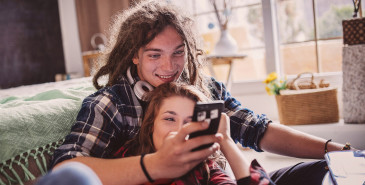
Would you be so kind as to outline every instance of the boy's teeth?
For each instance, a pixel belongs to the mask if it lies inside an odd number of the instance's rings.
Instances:
[[[165,78],[165,79],[173,77],[171,75],[169,76],[160,76],[161,78]]]

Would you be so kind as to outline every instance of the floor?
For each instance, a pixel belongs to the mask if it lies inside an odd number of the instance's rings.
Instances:
[[[268,172],[269,172],[285,167],[294,165],[300,162],[306,162],[315,161],[315,159],[305,159],[290,157],[275,154],[267,152],[257,152],[253,150],[249,149],[243,149],[242,152],[244,156],[245,156],[251,161],[255,158],[263,168]]]
[[[303,159],[291,157],[283,156],[266,152],[257,152],[251,149],[240,148],[242,149],[242,151],[243,155],[248,158],[249,161],[256,159],[259,163],[265,170],[268,173],[284,167],[286,167],[294,165],[300,162],[306,162],[315,161],[315,159]],[[234,178],[233,172],[231,170],[229,166],[226,170],[231,177]]]

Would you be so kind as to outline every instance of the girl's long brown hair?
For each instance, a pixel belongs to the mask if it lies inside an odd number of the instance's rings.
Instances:
[[[131,72],[133,77],[136,72],[136,68],[131,59],[137,54],[139,49],[146,45],[156,37],[167,25],[174,27],[184,42],[187,54],[187,62],[181,75],[179,81],[188,84],[195,86],[206,94],[208,94],[207,88],[204,84],[204,77],[202,67],[202,59],[199,55],[203,53],[199,46],[193,20],[190,16],[184,14],[184,12],[165,2],[157,0],[149,0],[138,3],[129,9],[117,15],[111,28],[110,42],[100,58],[99,62],[104,64],[94,76],[93,81],[95,88],[99,89],[103,87],[98,81],[102,76],[108,76],[108,80],[105,86],[110,86],[117,84],[122,75],[125,75],[128,67],[132,68]]]
[[[140,131],[135,138],[127,143],[127,145],[130,145],[128,152],[131,155],[139,155],[143,153],[151,153],[156,151],[153,142],[152,137],[155,118],[156,118],[159,111],[164,100],[169,97],[176,96],[187,98],[195,102],[201,101],[204,102],[208,101],[208,98],[194,87],[189,85],[184,85],[172,82],[173,83],[169,83],[163,84],[159,86],[145,96],[149,103],[146,110],[145,115],[143,119]]]

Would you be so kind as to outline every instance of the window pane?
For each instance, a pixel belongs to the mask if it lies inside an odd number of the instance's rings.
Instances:
[[[231,35],[236,41],[238,46],[238,52],[244,54],[248,55],[244,60],[235,60],[232,75],[233,81],[237,81],[257,79],[263,79],[266,75],[265,58],[263,21],[261,0],[228,0],[227,2],[233,6],[230,15],[230,19],[228,24],[228,28]],[[212,5],[209,0],[188,0],[185,2],[194,2],[192,3],[183,3],[186,1],[175,0],[170,1],[181,7],[185,7],[189,9],[194,9],[195,20],[197,28],[204,42],[204,49],[208,54],[212,52],[216,43],[219,39],[220,35],[219,25]],[[217,80],[225,81],[228,75],[229,67],[228,65],[217,65],[213,67]],[[223,4],[224,0],[216,0],[218,8],[221,14],[223,11]],[[241,71],[247,71],[244,73]]]
[[[200,16],[195,16],[196,25],[198,30],[200,34],[204,34],[214,32],[219,32],[219,24],[217,20],[216,15],[213,13],[207,13],[209,14],[198,15]]]
[[[249,80],[265,79],[266,75],[265,52],[265,48],[260,48],[262,49],[254,49],[245,51],[245,54],[247,54],[247,57],[243,59],[237,59],[233,61],[232,76],[232,81],[235,82],[239,82]],[[214,72],[216,76],[214,77],[219,81],[226,82],[227,80],[230,65],[226,64],[220,64],[218,65],[214,65],[213,68]],[[210,71],[208,67],[204,69],[206,73],[211,75]]]
[[[178,0],[165,0],[169,3],[173,4],[182,9],[191,15],[194,15],[196,12],[195,0],[182,0],[184,1]]]
[[[318,43],[319,55],[319,59],[321,66],[321,72],[335,72],[342,71],[342,53],[343,43],[342,39],[337,39],[339,40],[319,41]]]
[[[247,54],[249,56],[242,60],[235,60],[234,68],[232,72],[233,78],[233,82],[245,80],[260,79],[265,78],[266,74],[264,40],[263,20],[261,4],[258,5],[236,8],[232,11],[232,15],[228,26],[230,34],[237,42],[239,53]],[[198,29],[202,34],[205,44],[205,49],[208,54],[213,50],[216,43],[219,39],[220,33],[214,13],[210,13],[196,16]],[[228,66],[223,65],[213,66],[218,79],[224,81],[228,73]],[[215,24],[213,28],[208,27],[209,24]],[[245,74],[241,72],[245,70]]]
[[[260,47],[265,47],[264,40],[264,30],[263,21],[262,8],[261,4],[259,5],[251,6],[234,9],[232,15],[233,15],[230,21],[230,30],[232,35],[237,41],[239,46],[239,50],[242,51],[245,49]]]
[[[235,0],[234,5],[237,6],[245,6],[255,4],[261,4],[261,0]]]
[[[240,7],[257,4],[261,4],[261,0],[192,0],[195,2],[196,6],[196,14],[200,14],[214,11],[213,5],[212,5],[211,1],[215,1],[217,6],[217,9],[221,11],[224,9],[224,1],[228,2],[227,3],[227,8],[231,7],[233,8]],[[182,2],[184,2],[183,0]]]
[[[266,49],[262,48],[260,49],[245,50],[244,52],[247,56],[245,59],[241,60],[235,60],[234,63],[234,67],[232,72],[233,76],[232,75],[233,80],[231,81],[236,82],[248,80],[252,80],[265,79],[266,75],[265,50]]]
[[[236,40],[239,48],[239,53],[246,49],[258,47],[264,47],[264,41],[263,37],[264,33],[263,26],[263,21],[261,5],[245,7],[234,9],[230,20],[228,26],[230,33]],[[203,35],[205,42],[209,42],[210,51],[214,48],[215,43],[217,42],[219,38],[220,32],[217,19],[214,13],[209,13],[197,16],[196,17],[197,25],[199,32]],[[213,27],[209,27],[209,25],[214,25]]]
[[[313,14],[312,1],[306,0],[277,0],[277,13],[279,32],[280,43],[289,43],[307,41],[314,39],[314,31]]]
[[[195,14],[200,14],[210,12],[212,12],[214,8],[213,7],[211,3],[210,4],[209,0],[193,0],[195,4],[195,10],[194,14],[197,15]],[[184,0],[176,0],[179,1],[184,2]],[[183,7],[185,7],[184,5]]]
[[[313,41],[309,41],[311,42],[307,42],[292,44],[282,45],[280,49],[281,53],[281,59],[283,66],[284,74],[289,75],[296,75],[303,72],[317,72],[316,54],[315,49],[315,42]]]
[[[326,39],[331,38],[342,37],[343,36],[342,27],[342,20],[344,19],[348,19],[352,18],[353,12],[353,6],[352,1],[344,0],[316,0],[316,14],[317,20],[318,38],[321,39]]]

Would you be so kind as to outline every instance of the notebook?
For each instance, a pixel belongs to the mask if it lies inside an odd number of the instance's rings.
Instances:
[[[325,159],[328,165],[330,173],[330,176],[334,184],[339,185],[365,185],[365,150],[360,151],[337,151],[329,152],[325,154]]]

